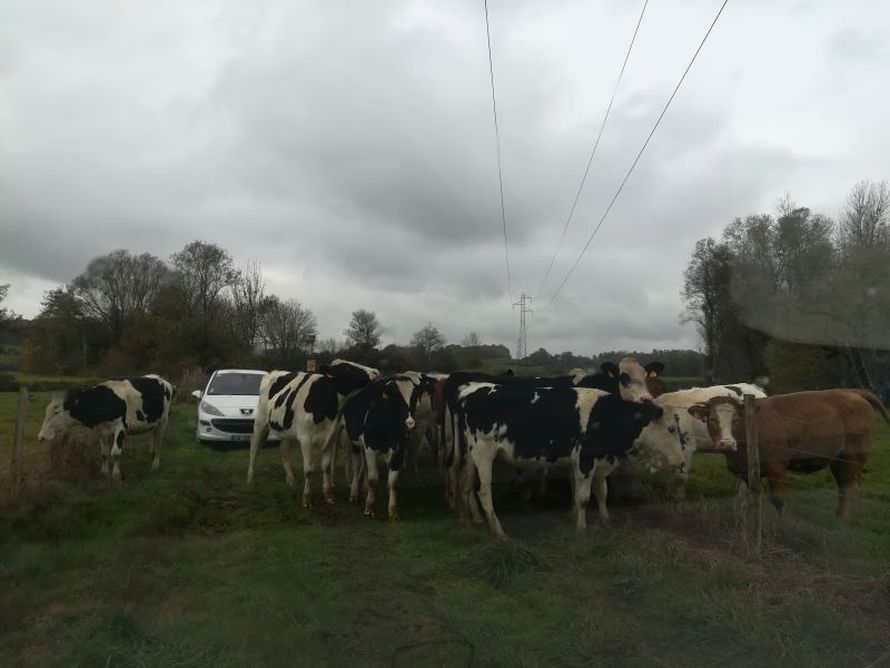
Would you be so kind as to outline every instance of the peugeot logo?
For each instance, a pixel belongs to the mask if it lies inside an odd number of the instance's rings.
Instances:
[[[253,409],[249,408],[242,408],[241,410],[240,408],[240,413],[245,416],[249,416],[253,414]]]

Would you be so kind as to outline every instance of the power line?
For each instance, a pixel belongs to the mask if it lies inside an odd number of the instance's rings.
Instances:
[[[713,29],[729,0],[724,0],[687,66],[663,108],[655,123],[611,200],[589,238],[568,272],[548,302],[547,307],[552,304],[580,262],[600,228],[603,224],[648,145],[660,123]]]
[[[494,80],[491,42],[488,5],[488,0],[483,0],[485,19],[487,45],[492,103],[496,145],[500,203],[502,218],[505,260],[509,295],[512,304],[512,285],[507,236],[507,226],[504,201],[504,193],[501,152],[497,109]]]
[[[628,47],[617,79],[613,88],[610,100],[604,114],[591,152],[584,172],[563,228],[556,248],[535,295],[535,300],[539,297],[553,267],[561,248],[578,203],[607,122],[630,55],[648,4],[648,0],[644,0],[643,6],[641,11]]]

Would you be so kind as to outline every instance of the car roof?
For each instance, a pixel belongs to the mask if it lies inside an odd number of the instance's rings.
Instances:
[[[213,375],[229,374],[238,373],[244,374],[265,375],[267,372],[263,370],[251,369],[219,369],[215,371],[214,370]]]

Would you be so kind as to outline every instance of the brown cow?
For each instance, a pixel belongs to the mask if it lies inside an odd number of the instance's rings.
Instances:
[[[890,415],[877,397],[864,390],[836,389],[832,390],[801,392],[756,399],[755,404],[761,466],[761,475],[769,479],[771,502],[781,513],[786,472],[811,473],[829,466],[838,486],[839,496],[837,514],[841,519],[849,520],[851,505],[857,491],[876,425],[873,409],[878,410],[889,425]],[[725,452],[728,470],[741,477],[747,472],[746,439],[740,400],[733,397],[714,397],[705,404],[697,404],[688,409],[693,416],[706,422],[711,439]]]

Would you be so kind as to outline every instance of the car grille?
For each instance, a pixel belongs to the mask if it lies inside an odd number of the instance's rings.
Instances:
[[[254,424],[254,419],[216,418],[211,420],[213,427],[220,431],[235,434],[248,434],[253,432]]]

